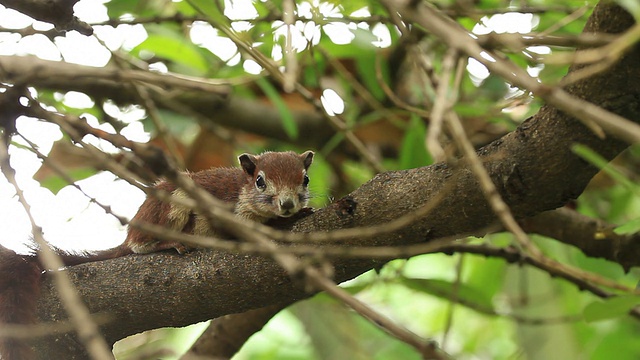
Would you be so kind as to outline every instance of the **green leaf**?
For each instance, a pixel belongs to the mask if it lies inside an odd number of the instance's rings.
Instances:
[[[361,9],[367,7],[369,2],[366,0],[352,0],[348,1],[336,0],[330,0],[329,2],[336,5],[342,7],[342,14],[351,14],[356,11]]]
[[[326,50],[332,57],[340,59],[349,59],[362,57],[364,52],[369,52],[373,55],[378,49],[370,43],[373,41],[378,39],[369,32],[362,29],[353,30],[352,32],[355,36],[354,40],[347,44],[339,45],[341,44],[335,44],[325,32],[323,27],[323,34],[320,39],[319,46]]]
[[[355,295],[367,289],[369,289],[371,284],[367,282],[359,284],[345,286],[341,286],[341,288],[347,292],[352,295]]]
[[[482,289],[484,296],[493,296],[499,293],[504,287],[504,282],[508,272],[507,268],[507,264],[503,259],[487,257],[473,256],[466,256],[464,260],[464,267],[463,278],[466,285],[473,288]],[[491,236],[494,242],[500,242],[499,237],[495,234]],[[505,240],[511,244],[511,238]]]
[[[508,89],[506,84],[504,80],[497,76],[493,75],[489,75],[489,77],[484,80],[478,89],[482,96],[487,98],[491,100],[495,103],[501,99],[503,99]]]
[[[467,285],[463,283],[455,284],[449,281],[434,279],[426,279],[408,278],[404,277],[400,279],[404,285],[413,290],[441,298],[447,300],[455,299],[462,304],[469,304],[483,312],[490,313],[494,313],[492,299],[484,293],[476,288]]]
[[[636,219],[631,220],[615,228],[614,231],[617,234],[621,235],[625,235],[639,233],[640,231],[640,218],[636,218]]]
[[[298,129],[293,116],[291,112],[275,87],[264,78],[258,78],[256,82],[267,97],[273,104],[279,112],[282,118],[282,122],[283,128],[290,139],[296,139],[298,136]]]
[[[228,20],[219,10],[218,6],[216,5],[216,1],[206,0],[190,0],[188,1],[183,1],[182,3],[188,4],[190,8],[192,8],[195,14],[205,15],[214,22],[220,25],[228,25]]]
[[[628,295],[623,295],[610,298],[603,301],[595,301],[586,306],[583,312],[583,316],[587,322],[592,322],[620,317],[626,314],[636,306],[640,304],[640,296]]]
[[[136,15],[140,8],[139,1],[135,0],[112,0],[105,4],[107,8],[108,16],[112,19],[116,19],[125,14],[129,14]]]
[[[325,144],[322,148],[321,151],[322,153],[327,154],[331,152],[345,139],[345,135],[343,133],[339,132],[332,136]]]
[[[373,176],[371,169],[362,163],[349,161],[346,161],[343,165],[343,171],[346,176],[349,180],[349,185],[355,188],[359,186],[370,180]]]
[[[543,68],[538,77],[543,83],[550,84],[555,84],[567,73],[568,67],[567,65],[545,64],[544,68]],[[560,53],[559,51],[555,51],[554,54]]]
[[[377,80],[376,71],[376,57],[380,56],[374,51],[363,51],[362,56],[356,57],[356,62],[359,78],[371,93],[377,100],[382,100],[387,96]],[[385,60],[380,57],[381,66],[381,70],[383,73],[383,77],[389,84],[388,68]]]
[[[409,126],[406,130],[404,139],[403,139],[400,151],[400,163],[401,169],[415,168],[428,165],[433,163],[433,159],[427,150],[425,144],[426,135],[427,133],[425,123],[416,115],[412,115]]]
[[[69,184],[66,180],[59,176],[56,175],[45,178],[47,179],[40,181],[40,185],[45,188],[49,189],[53,194],[57,194],[60,190]],[[78,181],[89,177],[96,174],[97,170],[93,168],[79,168],[65,171],[66,175],[70,177],[74,181]]]
[[[311,180],[309,184],[309,190],[312,195],[310,199],[310,206],[316,208],[321,208],[327,205],[332,197],[331,182],[334,176],[334,172],[328,162],[323,158],[322,153],[317,152],[314,158],[313,165],[310,169],[309,174]]]
[[[193,75],[204,75],[209,68],[208,63],[203,54],[203,50],[192,43],[187,41],[181,36],[168,28],[150,27],[151,32],[147,39],[133,49],[132,53],[138,56],[144,51],[148,51],[152,53],[156,56],[187,67],[193,71]]]
[[[267,4],[259,1],[257,1],[252,3],[257,12],[259,17],[264,17],[268,16],[271,12],[271,8],[275,5],[271,2]],[[266,6],[269,5],[271,6]]]
[[[572,147],[572,151],[595,166],[599,168],[613,178],[617,182],[623,185],[629,190],[633,191],[636,195],[640,195],[640,187],[634,183],[624,174],[614,167],[609,165],[609,162],[600,155],[586,146],[581,144],[576,144]]]
[[[640,18],[640,3],[636,0],[616,0],[615,2],[626,10],[633,15],[633,16],[636,20]]]

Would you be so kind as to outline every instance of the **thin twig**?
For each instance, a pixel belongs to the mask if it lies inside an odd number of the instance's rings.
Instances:
[[[29,150],[34,153],[37,157],[43,161],[43,166],[46,166],[52,169],[54,173],[61,177],[68,185],[73,187],[89,200],[90,203],[94,203],[100,207],[108,214],[116,218],[122,226],[126,225],[128,221],[125,217],[117,215],[112,211],[111,206],[103,204],[95,198],[86,193],[68,174],[58,162],[42,153],[37,149],[37,145],[31,141],[22,134],[18,132],[17,135],[30,145]]]
[[[380,326],[390,334],[412,346],[422,353],[434,352],[435,347],[433,343],[422,339],[408,330],[396,324],[341,289],[327,277],[326,271],[321,272],[318,268],[307,264],[294,256],[278,251],[280,246],[262,234],[254,232],[243,226],[234,226],[238,224],[250,223],[229,213],[221,212],[217,206],[208,206],[220,202],[205,190],[199,187],[189,177],[171,170],[166,176],[196,201],[198,212],[208,219],[215,219],[229,231],[240,239],[252,242],[273,251],[272,257],[290,276],[294,277],[299,274],[304,275],[308,285],[315,289],[325,291],[346,303],[359,313]]]
[[[321,112],[333,127],[342,133],[350,144],[354,146],[363,159],[377,172],[384,172],[385,168],[375,156],[369,151],[361,140],[348,127],[345,120],[340,115],[330,115],[325,111],[321,101],[314,96],[314,94],[297,81],[295,84],[295,90],[317,109]],[[270,59],[238,36],[228,25],[212,21],[210,22],[231,40],[244,52],[248,54],[272,76],[274,80],[278,81],[280,84],[284,84],[284,76],[272,59]],[[203,15],[206,15],[197,5],[190,1],[188,2]]]
[[[606,110],[587,101],[578,98],[568,93],[560,87],[550,87],[541,83],[519,67],[495,53],[483,48],[463,29],[456,23],[425,3],[419,2],[412,6],[404,2],[400,4],[388,0],[384,0],[391,8],[395,9],[408,21],[414,22],[442,40],[447,44],[465,54],[472,57],[485,66],[493,73],[505,79],[513,85],[530,91],[558,109],[563,111],[581,121],[590,129],[600,136],[604,136],[602,129],[623,140],[630,143],[640,142],[640,125],[632,122],[619,115]]]
[[[284,51],[285,65],[285,71],[282,83],[284,91],[288,93],[293,92],[295,89],[296,77],[297,79],[298,65],[296,55],[296,51],[293,47],[292,40],[292,29],[295,24],[295,4],[294,0],[284,0],[282,4],[283,10],[283,15],[282,19],[286,26],[287,31],[286,35]]]
[[[552,26],[540,32],[540,36],[544,36],[548,34],[551,34],[574,21],[585,15],[590,8],[590,6],[584,5],[566,16],[559,21],[555,22]]]
[[[595,274],[578,269],[548,258],[532,243],[528,236],[517,222],[506,203],[505,203],[488,173],[480,161],[479,157],[465,133],[461,122],[457,115],[454,111],[450,110],[446,116],[448,126],[456,144],[461,149],[473,172],[478,179],[483,192],[492,209],[506,229],[513,233],[518,242],[529,254],[533,258],[537,261],[544,263],[555,268],[559,271],[576,276],[599,285],[631,293],[636,291],[629,287]]]
[[[311,286],[338,296],[344,296],[335,284],[313,266],[306,264],[291,254],[279,251],[279,246],[261,233],[253,231],[252,222],[239,218],[229,211],[223,202],[215,198],[205,190],[196,185],[192,179],[170,167],[166,174],[167,178],[185,191],[195,202],[195,209],[208,219],[214,219],[228,231],[243,240],[252,242],[266,249],[271,250],[271,256],[292,276],[303,273]],[[355,298],[350,298],[347,303],[357,311],[362,311],[364,316],[381,326],[392,335],[413,346],[422,353],[434,351],[435,345],[429,341],[423,340],[416,335],[390,321]],[[63,128],[74,140],[87,148],[90,152],[99,157],[106,156],[96,149],[82,141],[82,134],[87,131],[80,132],[75,128],[82,123],[71,124],[74,118],[69,116],[61,116],[49,113],[34,104],[37,113],[43,117],[51,120]],[[116,134],[103,135],[121,145],[125,144],[134,150],[141,150],[141,145],[133,143]],[[115,164],[104,164],[117,174],[121,173],[123,169]]]
[[[97,325],[92,318],[89,311],[82,301],[73,284],[65,272],[58,270],[63,268],[64,264],[60,258],[53,250],[43,236],[42,229],[36,223],[31,213],[31,208],[15,178],[15,171],[10,164],[10,157],[7,144],[4,137],[0,135],[0,168],[8,182],[14,187],[16,194],[28,217],[31,224],[33,236],[38,245],[38,256],[46,268],[50,269],[59,295],[66,310],[78,334],[79,339],[93,359],[103,360],[114,359],[111,351],[105,340],[100,333]]]
[[[445,161],[445,152],[439,140],[442,130],[442,125],[444,121],[444,113],[448,111],[447,106],[449,106],[447,99],[449,95],[449,88],[451,71],[443,71],[439,80],[439,85],[436,92],[436,98],[432,109],[430,115],[429,131],[425,140],[428,149],[436,162]],[[445,68],[451,69],[458,56],[456,50],[449,50],[445,56],[443,63]]]
[[[569,60],[574,64],[587,64],[591,63],[592,65],[573,71],[566,75],[557,86],[565,87],[576,82],[604,71],[614,64],[628,51],[637,44],[638,39],[640,39],[640,24],[636,24],[621,35],[614,41],[600,48],[583,50],[569,56],[564,60]]]

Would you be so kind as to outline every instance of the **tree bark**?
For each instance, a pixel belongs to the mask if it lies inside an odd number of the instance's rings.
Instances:
[[[203,250],[184,256],[162,253],[139,256],[131,256],[73,267],[67,270],[92,313],[109,313],[114,320],[102,326],[103,333],[109,343],[144,330],[167,326],[182,326],[228,314],[237,313],[278,303],[294,301],[310,296],[302,282],[294,281],[270,258]],[[497,220],[464,159],[454,164],[441,164],[415,169],[382,173],[344,198],[295,223],[292,230],[297,232],[330,231],[336,229],[381,224],[418,209],[441,191],[447,194],[430,214],[399,230],[364,239],[347,240],[347,245],[407,245],[455,235],[473,233],[481,235],[484,228]],[[574,154],[571,149],[576,142],[585,145],[610,160],[629,145],[610,137],[600,139],[578,121],[549,106],[544,106],[539,112],[511,133],[479,150],[480,157],[503,198],[517,218],[526,218],[561,206],[581,193],[598,170]],[[584,80],[568,89],[573,94],[635,122],[640,121],[640,47],[635,46],[619,61],[603,73]],[[634,24],[632,17],[617,5],[603,3],[597,6],[584,31],[618,33]],[[83,350],[71,333],[39,344],[38,349],[41,358],[83,358]],[[66,316],[49,279],[45,277],[39,307],[39,317],[41,321],[63,320]],[[334,259],[335,280],[339,282],[350,279],[380,264],[378,260]]]

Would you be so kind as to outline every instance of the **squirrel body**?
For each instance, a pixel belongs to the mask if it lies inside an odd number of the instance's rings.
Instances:
[[[194,173],[186,173],[192,180],[215,197],[233,205],[236,216],[261,223],[276,217],[290,217],[307,205],[309,197],[307,171],[313,160],[314,153],[310,150],[300,154],[293,152],[266,152],[260,155],[241,154],[238,159],[242,168],[213,168]],[[207,221],[204,216],[180,205],[164,202],[154,197],[148,197],[138,211],[133,220],[161,225],[177,231],[206,236],[215,236],[217,231]],[[187,250],[183,244],[156,240],[150,235],[130,226],[123,247],[134,253],[148,253],[174,248],[181,254]],[[154,186],[158,189],[164,190],[179,198],[190,198],[183,190],[166,181],[161,181]]]
[[[266,152],[260,155],[241,154],[238,158],[241,168],[213,168],[193,173],[186,173],[193,181],[217,198],[232,205],[236,216],[249,220],[263,223],[272,218],[292,216],[307,205],[309,197],[307,171],[313,160],[314,153],[310,150],[300,154],[289,152]],[[20,255],[0,245],[0,324],[31,324],[35,322],[35,309],[39,291],[39,279],[44,270],[35,255]],[[185,207],[148,196],[132,220],[164,226],[173,230],[197,235],[212,236],[217,235],[219,231],[209,224],[205,217]],[[181,254],[189,250],[184,244],[159,240],[130,225],[124,243],[118,247],[93,253],[72,254],[55,248],[66,266],[120,257],[133,253],[140,254],[155,252],[174,248]],[[31,350],[23,341],[6,338],[0,340],[0,355],[3,360],[24,360],[33,358]],[[166,191],[177,197],[188,198],[186,192],[164,179],[153,186],[157,189]]]

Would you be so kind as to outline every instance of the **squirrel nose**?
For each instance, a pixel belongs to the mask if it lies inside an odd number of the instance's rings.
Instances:
[[[293,209],[295,205],[293,201],[290,199],[288,199],[283,202],[280,203],[281,208],[284,210],[289,210]]]

